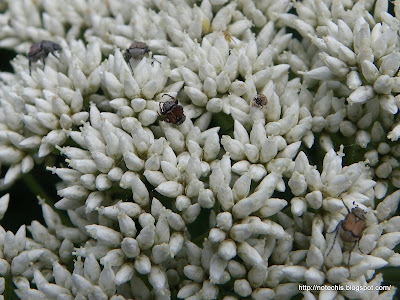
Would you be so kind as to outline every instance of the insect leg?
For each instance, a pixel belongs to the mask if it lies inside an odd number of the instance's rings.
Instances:
[[[342,201],[347,210],[350,215],[351,211],[347,206],[343,200],[342,198]]]
[[[326,257],[329,256],[330,252],[331,252],[336,241],[337,236],[340,230],[340,226],[342,225],[343,221],[343,220],[339,222],[334,230],[330,232],[327,233],[330,234],[336,231],[336,233],[334,239],[334,240],[330,249],[326,256]]]
[[[357,242],[358,241],[354,242],[354,244],[349,253],[348,264],[348,268],[350,272],[349,264],[350,266],[350,262],[351,254],[354,249]]]
[[[365,253],[360,249],[359,242],[362,236],[359,238],[358,238],[356,242],[359,250],[363,255]]]
[[[176,97],[174,97],[166,93],[165,94],[164,93],[162,97],[166,95],[170,97],[172,99],[176,100]]]

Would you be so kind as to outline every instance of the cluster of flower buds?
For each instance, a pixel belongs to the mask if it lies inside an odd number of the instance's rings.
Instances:
[[[19,299],[224,299],[290,299],[301,292],[306,299],[363,298],[394,297],[395,289],[380,294],[367,288],[382,283],[383,277],[375,271],[386,266],[400,266],[400,255],[393,250],[400,241],[400,216],[395,216],[400,200],[400,175],[399,166],[400,148],[394,144],[400,137],[398,110],[400,39],[397,33],[400,15],[399,5],[395,6],[393,16],[388,13],[388,1],[316,1],[283,1],[205,0],[197,5],[192,1],[74,1],[67,4],[60,0],[40,2],[16,0],[8,8],[0,4],[0,45],[28,55],[18,55],[12,63],[14,73],[0,73],[0,165],[4,167],[0,190],[10,186],[20,175],[30,172],[35,164],[44,163],[48,170],[60,178],[54,207],[67,212],[72,226],[66,227],[50,205],[39,199],[46,226],[34,220],[28,228],[32,238],[26,237],[25,224],[14,234],[0,227],[0,294],[7,292],[6,278],[12,278]],[[299,283],[310,285],[342,284],[366,287],[356,291],[299,291]],[[10,196],[0,197],[0,220],[6,212]],[[362,153],[342,159],[353,147]],[[289,26],[300,34],[301,40],[286,31]],[[65,158],[65,163],[57,164],[56,154]]]

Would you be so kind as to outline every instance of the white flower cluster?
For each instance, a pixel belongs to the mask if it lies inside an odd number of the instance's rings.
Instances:
[[[306,84],[324,90],[315,101],[313,111],[313,131],[325,129],[332,133],[340,132],[345,137],[353,138],[360,147],[368,149],[364,154],[370,166],[374,167],[376,176],[381,179],[389,179],[396,188],[400,187],[398,166],[399,148],[394,142],[400,138],[400,128],[398,116],[400,78],[398,74],[400,63],[400,45],[397,32],[399,27],[399,14],[398,5],[395,1],[394,11],[395,17],[388,13],[389,2],[384,0],[376,1],[358,1],[357,3],[336,1],[330,3],[307,1],[294,4],[298,17],[291,14],[282,14],[281,19],[286,25],[294,28],[313,45],[315,58],[309,65],[309,71],[300,70],[298,74],[304,74]],[[334,93],[325,93],[329,89]],[[297,63],[288,61],[293,66]]]
[[[51,40],[62,47],[60,52],[33,63],[31,75],[27,57],[19,54],[12,62],[14,73],[0,73],[0,162],[4,170],[0,188],[6,189],[20,176],[31,171],[35,164],[42,164],[60,178],[56,208],[67,211],[72,226],[66,227],[52,208],[40,200],[46,227],[34,220],[28,228],[33,238],[26,237],[24,224],[15,235],[0,228],[0,291],[4,292],[7,279],[15,284],[19,299],[242,299],[288,299],[300,293],[307,299],[379,298],[393,299],[396,289],[385,292],[365,289],[346,291],[301,291],[298,284],[317,285],[343,284],[368,287],[382,284],[383,277],[375,271],[386,266],[400,266],[400,255],[393,250],[400,241],[400,216],[395,216],[400,200],[399,146],[394,143],[400,136],[398,109],[400,50],[398,6],[394,16],[388,14],[388,1],[310,0],[298,1],[192,0],[82,1],[13,0],[3,4],[0,20],[0,46],[26,53],[34,41]],[[148,47],[140,58],[127,55],[132,41],[144,41]],[[342,160],[349,145],[360,150],[346,165]],[[6,213],[9,194],[0,198],[0,217]],[[65,157],[65,164],[54,165],[56,155]],[[173,121],[183,112],[186,119],[182,124]],[[290,26],[302,37],[287,33]]]

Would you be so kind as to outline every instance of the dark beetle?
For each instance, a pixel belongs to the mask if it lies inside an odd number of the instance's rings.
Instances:
[[[360,251],[362,253],[361,249],[359,247],[359,242],[363,234],[363,232],[366,227],[366,218],[365,216],[366,212],[357,206],[351,209],[351,210],[344,204],[348,212],[348,214],[345,219],[339,222],[336,227],[333,231],[328,233],[336,232],[332,246],[327,255],[329,255],[334,245],[337,236],[340,230],[340,236],[344,242],[350,243],[354,243],[350,251],[348,261],[348,267],[350,262],[351,253],[357,244]],[[353,201],[353,206],[355,203]]]
[[[55,50],[56,51],[61,51],[62,49],[59,45],[51,41],[46,40],[42,40],[42,41],[36,43],[32,45],[28,53],[29,67],[29,71],[31,75],[31,66],[32,62],[36,62],[40,59],[42,60],[43,66],[44,64],[44,60],[51,52],[58,60],[58,57],[54,55]]]
[[[172,124],[178,125],[182,124],[186,119],[186,116],[184,115],[184,111],[182,106],[178,104],[178,102],[177,98],[172,96],[168,94],[164,94],[163,96],[166,95],[175,101],[168,101],[160,103],[159,102],[160,110],[160,115],[161,115],[165,116],[164,120],[169,123],[174,123]]]
[[[125,50],[124,57],[126,61],[129,65],[133,73],[133,71],[129,61],[131,58],[135,60],[142,59],[146,54],[150,53],[150,50],[146,43],[142,42],[134,41],[129,47],[129,48]],[[154,57],[152,58],[158,62],[160,61],[156,60]]]
[[[131,58],[136,59],[140,59],[144,57],[144,55],[148,54],[150,51],[150,50],[146,43],[134,41],[125,52],[125,59],[128,60]]]

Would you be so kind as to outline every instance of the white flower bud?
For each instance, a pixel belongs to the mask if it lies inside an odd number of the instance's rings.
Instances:
[[[184,221],[180,215],[171,211],[168,211],[167,218],[168,223],[171,228],[177,231],[182,231],[185,229],[185,225]]]
[[[386,162],[384,162],[375,169],[375,173],[377,177],[382,178],[386,178],[391,174],[392,170],[392,168],[390,164]]]
[[[158,187],[157,185],[156,191],[162,195],[171,198],[175,198],[182,194],[183,192],[183,186],[180,184],[174,181],[169,181],[161,183]]]
[[[233,278],[241,278],[245,277],[247,272],[245,266],[240,263],[234,260],[231,260],[228,262],[227,269]]]
[[[214,113],[217,113],[221,111],[223,107],[223,101],[220,99],[222,98],[211,98],[207,103],[206,107],[207,111]],[[216,86],[216,83],[215,84]],[[216,90],[216,87],[215,88]]]
[[[170,238],[170,229],[167,222],[165,215],[161,215],[163,216],[160,216],[156,225],[155,232],[155,243],[158,244],[164,243],[168,243]]]
[[[366,148],[370,141],[371,141],[371,137],[369,133],[365,131],[361,130],[359,130],[356,135],[355,140],[358,145],[363,148]]]
[[[5,213],[6,213],[8,207],[9,201],[9,199],[10,197],[8,193],[4,195],[0,198],[0,220],[3,219]]]
[[[275,295],[274,290],[267,288],[258,288],[252,292],[252,299],[257,300],[271,300],[275,298]]]
[[[186,196],[181,195],[177,197],[175,203],[176,208],[180,211],[182,211],[188,208],[191,204],[191,199]]]
[[[357,88],[362,85],[362,82],[359,73],[356,71],[350,71],[347,75],[347,79],[346,83],[349,88],[349,89],[353,90]]]
[[[394,214],[397,209],[400,199],[400,191],[397,191],[386,197],[383,201],[379,203],[376,209],[377,212],[376,215],[379,221],[387,220],[390,217]]]
[[[275,157],[278,152],[278,145],[276,140],[274,139],[269,138],[265,140],[261,147],[260,154],[260,160],[262,163],[266,163],[268,162]]]
[[[132,177],[131,181],[132,197],[135,202],[140,205],[143,206],[147,205],[149,202],[149,193],[146,186],[144,184],[140,179],[139,176],[136,175]]]
[[[328,66],[328,67],[332,73],[333,74],[339,77],[344,77],[349,71],[346,64],[342,61],[323,52],[322,51],[319,55],[323,63]]]
[[[92,252],[86,258],[84,262],[84,277],[89,280],[92,284],[96,284],[97,283],[100,276],[101,270],[100,266]]]
[[[159,267],[155,266],[152,266],[151,269],[149,276],[149,282],[153,287],[156,294],[164,295],[169,297],[170,295],[170,291],[169,293],[168,286],[167,277],[164,271],[162,271]]]
[[[220,243],[225,240],[226,236],[225,232],[217,228],[212,228],[209,233],[208,239],[213,243]]]
[[[184,90],[188,96],[192,101],[195,105],[200,106],[204,106],[207,104],[208,100],[208,99],[207,95],[202,92],[198,89],[193,87],[184,86]]]
[[[276,214],[276,213],[280,211],[287,205],[287,201],[282,199],[274,198],[269,198],[264,202],[264,206],[259,210],[260,215],[265,218]]]
[[[334,77],[329,68],[325,66],[323,66],[314,69],[310,71],[306,72],[299,71],[298,73],[302,75],[304,75],[310,78],[320,80],[332,80]]]
[[[344,121],[340,123],[340,130],[343,135],[347,137],[352,136],[357,132],[357,128],[356,125],[349,121]]]
[[[191,299],[200,291],[201,287],[199,283],[189,283],[191,284],[187,284],[181,288],[178,292],[177,297],[183,299]],[[193,298],[196,299],[198,298]]]
[[[378,246],[382,247],[386,247],[390,249],[393,249],[399,242],[400,244],[400,233],[398,232],[390,232],[392,233],[387,233],[381,236],[378,240]]]
[[[151,224],[149,224],[149,225],[145,227],[140,231],[139,235],[137,235],[136,239],[141,249],[145,250],[149,248],[154,244],[155,234],[155,226]]]
[[[211,283],[215,282],[216,283],[220,281],[223,275],[223,274],[228,262],[220,257],[218,254],[214,254],[211,259],[210,264],[209,276],[210,280]]]
[[[234,241],[230,240],[224,240],[220,245],[218,250],[218,254],[224,259],[227,261],[228,261],[235,257],[237,253],[236,250],[236,244]]]
[[[125,255],[129,258],[134,258],[140,254],[140,250],[139,245],[136,240],[132,238],[127,237],[125,238],[124,238],[121,244],[121,248]]]
[[[387,138],[391,140],[392,141],[397,141],[399,139],[400,135],[400,124],[396,125],[393,129],[393,130],[388,133]]]
[[[383,57],[382,60],[379,71],[383,74],[389,76],[394,77],[400,66],[398,53],[393,52]]]
[[[374,90],[372,86],[360,86],[351,93],[347,100],[350,103],[364,103],[375,96],[375,94]]]
[[[286,299],[284,298],[289,299],[293,297],[297,294],[298,294],[298,283],[282,283],[284,284],[279,284],[275,289],[275,299],[282,299],[280,298]]]
[[[121,234],[114,230],[104,226],[98,225],[88,225],[84,227],[90,235],[95,239],[103,243],[112,247],[114,247],[118,246],[121,242],[122,238]]]
[[[267,279],[268,273],[267,266],[265,265],[254,265],[249,272],[249,274],[247,277],[252,287],[258,287],[262,285],[265,281]]]
[[[292,192],[295,196],[303,195],[307,189],[307,183],[305,179],[305,176],[301,174],[296,171],[294,171],[291,178],[289,179],[288,184]]]
[[[184,238],[182,234],[178,232],[174,232],[169,240],[169,243],[170,255],[172,258],[176,256],[182,249],[183,248]]]
[[[179,68],[183,79],[184,79],[186,86],[193,87],[198,89],[201,90],[202,86],[201,82],[197,74],[185,67],[180,67],[182,68]]]
[[[198,203],[204,208],[210,208],[214,207],[215,203],[215,200],[214,195],[212,191],[208,189],[201,188],[199,192],[198,199]]]
[[[83,187],[79,185],[72,185],[74,186],[67,187],[57,192],[59,196],[68,198],[76,200],[80,200],[86,198],[88,195],[88,191]]]
[[[237,160],[241,160],[245,158],[244,153],[244,146],[240,141],[233,139],[230,137],[226,135],[224,135],[221,139],[221,143],[225,149],[225,151],[229,153],[232,159]]]
[[[127,237],[135,237],[137,232],[135,222],[128,216],[124,214],[119,214],[118,217],[119,228],[120,228],[122,234]]]
[[[195,221],[199,215],[201,210],[200,204],[196,203],[191,205],[184,211],[182,216],[186,223],[189,224]]]
[[[323,272],[311,267],[306,271],[304,275],[307,285],[314,285],[312,284],[318,285],[322,285],[325,281],[325,275]]]
[[[186,265],[183,270],[183,272],[187,278],[196,282],[201,283],[203,282],[205,274],[203,269],[200,267],[193,265]]]
[[[238,246],[238,251],[237,251],[240,258],[245,262],[252,266],[258,264],[262,264],[263,260],[259,253],[252,247],[248,244],[248,243],[244,242]]]
[[[245,173],[249,171],[249,167],[252,165],[247,160],[243,160],[236,163],[232,166],[232,172],[233,172],[239,175],[243,175]]]
[[[106,174],[99,174],[96,178],[95,184],[97,189],[97,190],[102,191],[109,189],[112,185],[112,184],[111,180],[109,180]]]
[[[233,193],[229,186],[225,184],[218,189],[217,198],[223,210],[227,211],[231,209],[232,208],[234,204],[233,197]]]
[[[106,71],[107,72],[102,73],[101,76],[102,83],[105,88],[110,95],[114,98],[119,98],[124,96],[124,87],[116,77],[111,73]]]
[[[152,249],[152,254],[151,259],[154,264],[160,264],[167,260],[169,258],[170,252],[169,245],[165,243],[159,245],[155,245]]]
[[[243,297],[247,297],[251,295],[252,289],[249,283],[246,279],[239,279],[234,282],[234,292],[240,296]]]
[[[221,229],[225,231],[228,231],[232,226],[232,215],[228,212],[221,212],[223,213],[219,213],[216,217],[216,226]]]
[[[98,284],[107,295],[109,297],[110,297],[115,294],[116,290],[115,281],[115,276],[114,272],[109,265],[105,265],[105,266],[101,273],[99,281],[99,284]]]
[[[125,152],[123,155],[123,156],[126,166],[129,170],[137,172],[138,171],[142,170],[144,166],[144,162],[135,154],[131,152]]]
[[[343,282],[348,278],[349,278],[349,271],[347,268],[343,267],[335,267],[330,269],[329,269],[327,273],[326,274],[327,279],[330,283],[335,284]]]

